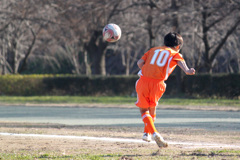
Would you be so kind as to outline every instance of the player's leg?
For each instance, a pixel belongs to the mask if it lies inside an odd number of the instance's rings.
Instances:
[[[150,142],[152,140],[151,135],[151,134],[148,129],[146,125],[144,128],[144,131],[142,139],[145,141]],[[149,113],[152,118],[153,122],[155,121],[156,117],[156,107],[150,107],[149,109]]]
[[[135,104],[140,108],[144,108],[144,112],[148,113],[147,115],[149,115],[149,111],[148,112],[149,105],[148,92],[148,88],[145,88],[149,85],[145,85],[149,82],[143,80],[143,79],[140,78],[136,83],[137,100]],[[151,136],[149,136],[150,133],[149,132],[147,128],[148,127],[144,127],[144,133],[142,139],[145,141],[150,142],[151,140]],[[144,125],[146,125],[145,123]]]
[[[147,142],[150,142],[152,140],[151,135],[151,134],[148,129],[147,126],[148,125],[144,123],[145,127],[144,125],[144,132],[142,137],[142,141],[143,140]]]
[[[140,112],[142,116],[142,119],[145,125],[151,134],[153,135],[154,139],[159,147],[162,148],[162,147],[166,147],[168,146],[167,142],[165,142],[161,135],[158,133],[153,122],[152,118],[149,113],[149,109],[145,108],[140,108]]]
[[[157,144],[160,148],[164,147],[168,147],[168,143],[165,141],[164,140],[162,136],[160,135],[155,127],[153,119],[151,115],[149,114],[152,113],[152,115],[156,115],[156,107],[152,107],[147,110],[143,108],[140,108],[140,113],[141,111],[143,121],[145,125],[145,126],[148,130],[153,136],[153,137]]]
[[[149,112],[153,120],[153,123],[155,121],[156,117],[156,107],[150,107],[149,110]]]
[[[165,86],[166,87],[164,82],[157,82],[155,85],[154,82],[151,88],[151,91],[149,99],[150,99],[150,107],[149,109],[150,113],[155,120],[156,114],[156,107],[158,104],[159,99],[161,98],[165,90]],[[167,147],[168,145],[168,144],[158,132],[155,132],[151,135],[153,135],[154,139],[159,147],[161,148],[162,147]]]
[[[150,133],[153,134],[155,132],[157,132],[156,128],[155,128],[153,120],[149,112],[149,108],[140,108],[140,111],[142,118],[143,121],[145,126]]]
[[[147,128],[148,131],[154,136],[154,140],[155,140],[159,147],[167,147],[167,144],[159,134],[156,129],[154,125],[153,120],[150,114],[149,113],[149,109],[151,100],[149,98],[149,85],[148,81],[145,81],[140,78],[136,83],[136,90],[138,98],[136,103],[134,104],[140,108],[140,112],[142,116],[142,119],[144,123]],[[152,87],[155,88],[154,83]],[[155,107],[156,105],[157,104],[153,105]]]
[[[149,83],[148,80],[145,80],[141,78],[136,82],[137,101],[135,104],[140,108],[140,112],[142,117],[144,116],[143,121],[146,116],[146,120],[147,119],[151,117],[149,113],[149,102],[150,102],[148,94],[149,94],[148,83]],[[144,132],[147,133],[152,132],[150,131],[149,131],[148,127],[146,127],[145,128]],[[144,123],[145,125],[145,126],[148,124]]]

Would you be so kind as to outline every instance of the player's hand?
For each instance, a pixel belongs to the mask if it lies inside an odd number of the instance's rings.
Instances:
[[[190,75],[194,75],[195,73],[195,69],[194,68],[191,68],[185,72],[187,73],[185,74]]]

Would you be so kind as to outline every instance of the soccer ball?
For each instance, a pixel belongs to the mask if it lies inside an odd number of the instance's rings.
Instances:
[[[107,24],[103,29],[102,35],[103,33],[103,39],[108,42],[114,42],[118,41],[121,37],[121,30],[119,26],[115,24],[111,23],[112,24]]]

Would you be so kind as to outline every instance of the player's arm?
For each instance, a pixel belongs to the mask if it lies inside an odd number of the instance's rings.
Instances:
[[[140,69],[142,68],[145,62],[143,59],[139,59],[141,60],[138,60],[137,64]]]
[[[195,69],[194,68],[190,68],[189,70],[188,66],[187,66],[185,61],[178,61],[177,63],[180,68],[188,75],[194,75],[195,73]]]

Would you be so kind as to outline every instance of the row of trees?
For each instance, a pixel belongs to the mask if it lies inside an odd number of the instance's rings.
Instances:
[[[196,68],[198,72],[217,73],[221,72],[228,73],[240,73],[240,2],[237,0],[213,0],[209,1],[203,0],[130,0],[127,1],[121,0],[114,1],[110,0],[76,0],[72,1],[58,0],[0,0],[0,66],[1,74],[46,73],[63,73],[84,74],[88,75],[95,74],[107,75],[112,74],[136,74],[138,70],[136,62],[142,55],[146,51],[151,47],[163,44],[163,38],[165,34],[171,31],[179,32],[184,37],[184,46],[181,52],[189,66]],[[122,28],[122,38],[116,43],[111,44],[103,41],[102,36],[102,28],[108,23],[116,23]]]

